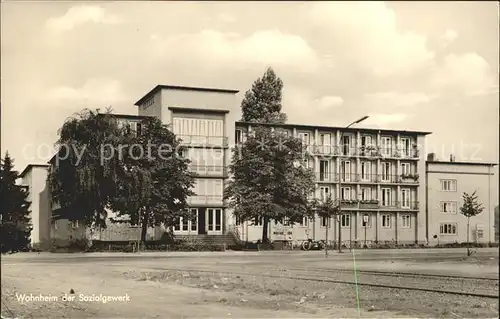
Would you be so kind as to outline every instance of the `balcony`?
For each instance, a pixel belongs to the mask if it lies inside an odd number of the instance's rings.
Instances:
[[[382,184],[392,184],[399,183],[400,181],[400,177],[399,175],[385,174],[379,174],[378,177],[378,182]]]
[[[223,136],[209,136],[187,135],[177,135],[177,137],[181,139],[181,145],[204,147],[202,146],[223,147],[228,147],[228,138]]]
[[[338,155],[338,148],[337,146],[327,145],[310,145],[309,150],[310,148],[310,152],[315,155],[322,155],[331,156]]]
[[[315,175],[316,182],[338,182],[338,178],[339,178],[338,174],[334,173],[324,172],[316,172]]]
[[[416,147],[411,149],[405,148],[382,148],[370,145],[353,147],[348,145],[343,146],[307,144],[303,144],[304,150],[311,155],[324,156],[358,157],[361,157],[369,159],[385,158],[390,159],[419,159],[419,151]]]
[[[343,183],[378,184],[396,184],[415,185],[419,185],[419,175],[417,174],[400,175],[370,174],[343,174],[324,172],[319,172],[315,171],[315,182],[338,183],[339,181]]]
[[[219,166],[199,165],[190,165],[188,166],[190,171],[195,173],[202,177],[227,177],[227,167],[223,166]]]
[[[417,174],[402,174],[400,175],[399,176],[399,183],[406,184],[419,184],[419,175]]]
[[[363,157],[372,158],[376,158],[380,157],[380,150],[378,147],[369,145],[368,146],[362,145],[363,146],[359,146],[356,150],[358,156]]]
[[[388,202],[382,201],[380,206],[380,210],[418,210],[419,208],[419,202],[417,201],[392,201]]]
[[[380,155],[382,158],[403,159],[418,159],[419,157],[419,152],[417,148],[410,149],[406,148],[381,148],[380,151]]]
[[[378,200],[343,200],[342,199],[341,204],[342,209],[353,209],[370,210],[374,210],[379,209],[380,205]]]
[[[190,196],[187,200],[188,205],[222,205],[223,203],[223,196],[221,195],[192,195],[194,196]]]

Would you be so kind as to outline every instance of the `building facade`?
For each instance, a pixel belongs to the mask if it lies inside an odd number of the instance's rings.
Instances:
[[[271,126],[302,140],[305,147],[302,164],[314,172],[316,179],[316,191],[311,196],[322,200],[329,196],[342,202],[342,214],[339,220],[307,219],[293,225],[271,221],[268,230],[270,240],[289,240],[298,242],[306,239],[325,240],[328,228],[329,240],[337,240],[339,233],[343,241],[365,243],[388,241],[401,244],[465,241],[462,216],[458,214],[445,214],[439,210],[458,210],[462,192],[477,190],[482,202],[488,197],[488,205],[484,213],[473,220],[477,240],[494,241],[494,232],[493,205],[487,191],[493,182],[490,173],[492,164],[455,163],[427,161],[421,152],[425,147],[425,138],[429,132],[387,130],[283,124]],[[228,169],[233,149],[252,132],[252,124],[239,121],[241,112],[236,100],[237,90],[231,90],[158,85],[134,104],[138,107],[138,115],[114,115],[120,122],[127,123],[134,131],[140,131],[142,118],[153,116],[168,124],[186,148],[183,155],[191,160],[189,169],[198,174],[194,188],[195,195],[189,198],[188,202],[196,218],[192,220],[179,219],[174,226],[174,234],[182,236],[224,236],[230,231],[244,241],[256,241],[262,237],[262,220],[239,223],[223,201],[223,191],[229,178]],[[131,241],[140,239],[140,228],[134,225],[108,223],[108,228],[101,230],[90,230],[75,222],[70,222],[58,212],[57,200],[34,200],[33,204],[40,207],[33,221],[41,225],[53,222],[48,235],[45,226],[34,226],[33,242],[50,239],[63,242],[84,237],[107,241]],[[36,168],[46,173],[36,173],[36,180],[27,171],[23,173],[23,182],[40,195],[43,191],[49,199],[46,182],[47,166]],[[164,226],[148,229],[147,239],[159,240],[166,231]],[[441,191],[442,185],[454,185],[456,191]],[[113,212],[108,212],[108,217],[115,217]]]
[[[30,209],[31,213],[30,215],[32,227],[31,236],[31,246],[39,246],[42,248],[48,248],[50,244],[50,224],[51,216],[50,211],[51,207],[50,198],[50,193],[47,182],[48,164],[30,164],[20,173],[19,177],[21,180],[21,185],[27,186],[28,196],[27,200],[31,202]]]
[[[428,197],[426,212],[428,220],[427,234],[430,244],[462,242],[485,242],[495,242],[494,215],[494,205],[492,201],[495,196],[493,183],[498,182],[498,178],[494,179],[493,169],[496,164],[463,162],[426,161],[427,199]],[[460,213],[460,208],[463,204],[463,193],[471,194],[475,191],[479,201],[485,209],[478,215],[470,218],[469,230],[467,230],[467,218]]]
[[[158,85],[134,104],[139,108],[138,114],[144,116],[154,116],[161,119],[163,124],[171,125],[173,131],[185,147],[185,152],[183,156],[191,160],[189,169],[198,174],[193,190],[197,194],[188,198],[188,202],[196,218],[189,220],[180,219],[174,226],[174,235],[223,235],[227,233],[230,214],[223,200],[223,191],[228,178],[227,168],[231,159],[231,150],[230,145],[234,145],[234,134],[238,108],[236,101],[237,90],[215,89]],[[164,228],[157,231],[164,232]]]
[[[311,126],[286,124],[272,127],[302,140],[306,150],[303,156],[303,165],[314,172],[316,179],[316,190],[314,197],[320,199],[330,196],[335,200],[342,200],[342,214],[339,222],[317,218],[310,220],[305,219],[300,223],[292,225],[271,222],[268,235],[272,240],[289,239],[298,241],[308,239],[325,240],[327,226],[330,240],[336,239],[340,230],[342,240],[349,242],[356,241],[361,242],[390,241],[409,244],[417,242],[425,243],[426,235],[425,195],[426,181],[419,176],[425,176],[425,161],[421,159],[420,149],[425,147],[425,137],[429,132],[401,131]],[[260,221],[237,225],[240,233],[245,240],[255,240],[262,237],[262,225]],[[243,142],[252,129],[252,123],[236,122],[235,143]]]

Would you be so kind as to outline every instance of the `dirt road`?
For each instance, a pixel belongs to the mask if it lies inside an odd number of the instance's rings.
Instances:
[[[358,292],[351,286],[323,283],[299,282],[289,278],[271,279],[256,275],[262,269],[273,265],[277,268],[296,267],[352,267],[352,263],[347,256],[331,256],[327,261],[320,252],[308,252],[308,254],[299,253],[277,254],[268,253],[234,254],[143,254],[139,256],[108,254],[77,255],[65,254],[18,254],[2,258],[2,315],[29,318],[79,317],[166,318],[323,318],[358,317],[358,299],[361,317],[492,317],[498,315],[498,301],[469,298],[422,293],[361,288]],[[447,260],[442,263],[419,261],[412,255],[408,260],[393,258],[392,262],[382,255],[376,258],[371,255],[360,256],[358,266],[362,269],[402,269],[409,267],[427,273],[453,270],[459,273],[467,272],[471,275],[498,274],[498,251],[476,260]],[[252,269],[247,276],[222,274],[240,264],[242,269]],[[162,267],[183,269],[212,268],[213,274],[186,270],[162,271]],[[89,300],[99,295],[108,296],[118,299],[106,302]],[[72,301],[62,299],[72,288],[75,292]],[[29,296],[42,297],[50,300],[28,300]]]

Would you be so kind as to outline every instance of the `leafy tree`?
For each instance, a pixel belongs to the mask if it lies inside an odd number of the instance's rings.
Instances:
[[[0,203],[1,225],[1,252],[24,250],[30,245],[31,226],[30,209],[31,202],[28,201],[28,193],[23,186],[15,184],[20,174],[14,170],[13,160],[9,155],[7,151],[5,156],[0,163]]]
[[[118,176],[118,184],[117,196],[110,200],[111,208],[117,212],[117,217],[128,217],[128,221],[141,226],[141,242],[145,241],[148,227],[163,225],[170,227],[181,217],[190,218],[187,200],[188,196],[194,195],[191,189],[194,185],[194,175],[188,171],[189,160],[177,155],[181,151],[180,142],[172,132],[156,118],[149,118],[141,122],[142,132],[132,132],[123,136],[126,145],[135,146],[122,152],[122,168]],[[119,218],[113,222],[122,222]]]
[[[241,104],[242,112],[242,121],[262,123],[285,123],[287,119],[286,114],[281,112],[282,106],[282,95],[283,83],[281,79],[277,76],[272,68],[268,68],[263,77],[256,80],[252,85],[252,89],[247,91]]]
[[[122,169],[120,161],[118,156],[108,156],[115,151],[121,143],[121,130],[108,109],[106,113],[94,112],[86,108],[83,111],[68,119],[59,130],[59,138],[55,145],[59,148],[57,155],[53,158],[48,178],[53,198],[57,200],[61,207],[60,211],[62,215],[70,220],[78,220],[87,226],[96,227],[106,227],[106,208],[111,200],[116,194],[119,173]]]
[[[268,242],[268,227],[270,220],[282,221],[286,218],[291,222],[298,222],[304,217],[312,214],[307,195],[313,192],[315,187],[313,172],[297,164],[302,161],[303,147],[301,140],[296,138],[273,132],[268,127],[258,126],[255,129],[255,135],[250,135],[244,144],[233,150],[232,161],[229,170],[233,177],[225,190],[224,197],[228,202],[230,208],[234,209],[235,217],[242,221],[256,221],[261,220],[263,224],[262,242]]]
[[[329,249],[328,248],[328,233],[329,225],[331,218],[335,217],[339,217],[341,212],[340,208],[338,204],[334,202],[330,195],[325,200],[321,200],[315,199],[312,202],[312,206],[315,213],[321,218],[327,218],[328,224],[326,230],[326,243],[325,250]]]
[[[478,201],[478,197],[476,194],[476,190],[470,195],[464,192],[463,195],[463,204],[460,210],[461,214],[467,217],[467,242],[469,245],[470,239],[469,241],[470,229],[470,218],[478,215],[484,210],[484,206]],[[470,250],[468,246],[467,251],[468,256],[470,256]]]

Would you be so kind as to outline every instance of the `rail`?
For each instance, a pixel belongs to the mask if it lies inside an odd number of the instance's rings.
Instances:
[[[436,293],[446,294],[467,296],[492,299],[498,299],[498,290],[495,294],[481,293],[476,293],[468,291],[458,291],[452,290],[434,289],[426,287],[407,286],[371,283],[355,281],[338,280],[332,279],[323,276],[317,277],[309,276],[305,277],[293,276],[289,276],[265,274],[261,269],[258,274],[257,273],[253,274],[248,272],[243,272],[223,271],[218,274],[242,276],[247,276],[258,275],[260,277],[278,279],[286,279],[302,281],[307,281],[327,283],[332,283],[380,288],[387,289],[393,289],[413,291],[431,292]],[[206,273],[214,274],[214,270],[204,269],[169,268],[155,268],[155,270],[172,271],[184,271]]]

